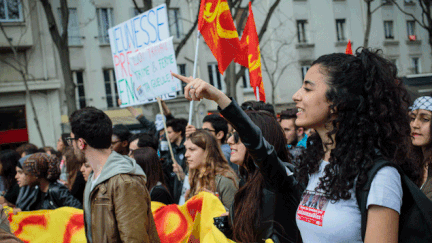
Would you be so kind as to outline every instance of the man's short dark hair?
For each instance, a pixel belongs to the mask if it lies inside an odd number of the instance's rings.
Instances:
[[[216,134],[220,131],[221,131],[225,134],[224,135],[221,141],[224,143],[228,132],[228,124],[226,120],[222,117],[218,115],[214,114],[210,115],[208,115],[204,117],[203,122],[209,122],[212,126],[214,129]]]
[[[15,150],[20,154],[20,156],[25,152],[27,156],[28,155],[35,153],[38,151],[38,147],[35,145],[30,143],[26,143],[21,145]]]
[[[154,135],[147,133],[143,133],[141,134],[140,134],[137,146],[140,148],[149,147],[150,147],[156,150],[157,152],[158,148],[158,143],[156,138]]]
[[[181,136],[184,137],[185,135],[185,131],[188,121],[185,119],[180,118],[176,118],[176,119],[169,120],[166,124],[167,128],[170,127],[172,127],[173,131],[176,132],[181,132]]]
[[[110,148],[111,144],[111,138],[113,131],[112,126],[112,122],[108,116],[102,111],[93,107],[85,107],[85,108],[75,111],[70,115],[69,119],[71,127],[72,132],[75,136],[75,138],[82,138],[86,141],[88,145],[96,149],[105,149]]]
[[[242,102],[241,108],[244,110],[264,111],[266,111],[270,113],[276,118],[276,114],[273,105],[266,103],[265,103],[262,101],[256,101],[250,100],[252,101],[247,101],[243,103]]]
[[[121,142],[126,141],[128,141],[131,134],[129,130],[125,125],[121,124],[118,124],[113,126],[113,135],[115,135],[119,138]]]
[[[139,139],[137,145],[139,148],[150,147],[156,150],[157,152],[158,148],[158,142],[156,137],[155,136],[155,135],[148,133],[137,133],[139,134],[134,134],[128,139],[129,144],[135,140]]]
[[[280,121],[285,120],[293,119],[295,120],[297,118],[296,114],[298,111],[298,109],[296,108],[290,108],[292,109],[288,109],[281,112],[280,117]],[[295,128],[296,130],[297,128],[297,127],[294,121]]]

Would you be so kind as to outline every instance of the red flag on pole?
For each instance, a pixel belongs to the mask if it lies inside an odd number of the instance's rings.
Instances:
[[[352,48],[351,41],[349,40],[347,45],[345,53],[350,55],[354,55],[353,54]]]
[[[198,24],[198,29],[212,52],[218,63],[219,71],[222,75],[236,55],[240,48],[240,43],[237,31],[233,21],[227,0],[201,0],[200,10]]]
[[[241,46],[241,50],[236,57],[234,61],[241,65],[249,68],[250,84],[254,89],[255,95],[257,98],[257,86],[259,89],[259,100],[266,102],[266,100],[264,88],[262,80],[261,59],[259,41],[251,5],[251,2],[249,2],[249,14],[240,44]]]

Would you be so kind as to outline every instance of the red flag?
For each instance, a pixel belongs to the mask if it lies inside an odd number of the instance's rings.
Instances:
[[[351,41],[349,40],[347,45],[345,53],[350,55],[354,55],[353,54],[352,48]]]
[[[233,21],[227,0],[201,0],[200,10],[198,24],[198,29],[212,52],[218,63],[219,71],[222,75],[236,55],[240,48],[240,43],[237,31]]]
[[[241,50],[236,57],[235,61],[241,65],[249,68],[250,84],[254,89],[254,92],[257,97],[256,91],[256,87],[259,87],[259,96],[260,100],[265,102],[266,100],[264,88],[262,80],[261,59],[259,43],[259,40],[254,19],[254,16],[252,11],[251,2],[249,2],[249,14],[240,44],[241,46]]]

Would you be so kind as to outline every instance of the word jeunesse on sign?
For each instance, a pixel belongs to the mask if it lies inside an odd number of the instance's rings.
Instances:
[[[132,62],[130,56],[137,53],[151,45],[153,45],[169,38],[169,30],[166,5],[162,4],[148,11],[126,21],[109,29],[109,35],[110,43],[114,65],[115,75],[120,98],[123,101],[121,107],[124,107],[155,102],[155,94],[150,98],[142,96],[140,92],[140,85],[136,83],[137,81],[131,70]],[[161,95],[163,100],[176,98],[176,92],[169,91]],[[157,49],[153,51],[157,54]],[[178,71],[175,68],[173,72]]]

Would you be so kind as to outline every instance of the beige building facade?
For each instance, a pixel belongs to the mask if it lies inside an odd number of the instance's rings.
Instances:
[[[41,147],[43,143],[35,126],[34,117],[21,75],[13,68],[22,62],[28,71],[28,84],[42,132],[45,145],[54,146],[62,132],[68,132],[64,88],[58,54],[50,35],[44,11],[40,1],[32,0],[12,1],[0,0],[0,21],[9,40],[0,31],[0,138],[0,145],[4,148],[8,147],[9,142],[19,143],[23,141],[7,137],[4,132],[26,129],[28,135],[27,140]],[[348,40],[353,41],[353,50],[362,45],[366,23],[366,6],[363,0],[282,0],[272,16],[267,30],[261,42],[263,78],[268,102],[274,103],[277,111],[294,106],[291,97],[301,86],[303,76],[315,59],[324,54],[335,52],[344,52]],[[107,111],[116,123],[135,123],[134,119],[118,107],[114,68],[108,36],[108,29],[137,15],[132,0],[78,0],[69,2],[69,41],[70,59],[76,90],[78,108],[86,106],[92,106]],[[431,72],[431,52],[426,31],[401,12],[392,4],[387,4],[380,7],[372,16],[372,26],[368,46],[382,49],[385,55],[398,66],[400,76],[423,74]],[[191,27],[197,15],[200,0],[171,0],[168,13],[170,29],[176,47]],[[224,76],[217,73],[217,62],[202,39],[199,44],[199,57],[197,76],[225,91],[227,86],[224,81]],[[188,76],[192,75],[196,41],[196,30],[176,58],[179,72]],[[176,117],[188,118],[189,102],[179,93],[177,98],[166,102]],[[253,8],[259,33],[273,0],[254,1]],[[199,126],[204,116],[217,109],[215,104],[207,101],[195,102],[194,111],[194,123]],[[255,99],[246,74],[237,84],[237,98],[240,103],[246,100]],[[421,16],[421,7],[409,0],[398,0],[399,5],[407,11],[417,16]],[[152,120],[159,111],[155,104],[149,104],[142,107],[142,111],[148,119]],[[52,0],[51,4],[59,24],[60,22],[59,0]],[[372,10],[384,2],[376,0],[372,4]],[[11,50],[9,41],[17,48],[16,56]],[[154,7],[165,2],[161,0],[154,0]],[[242,6],[247,7],[247,1],[243,1]]]

